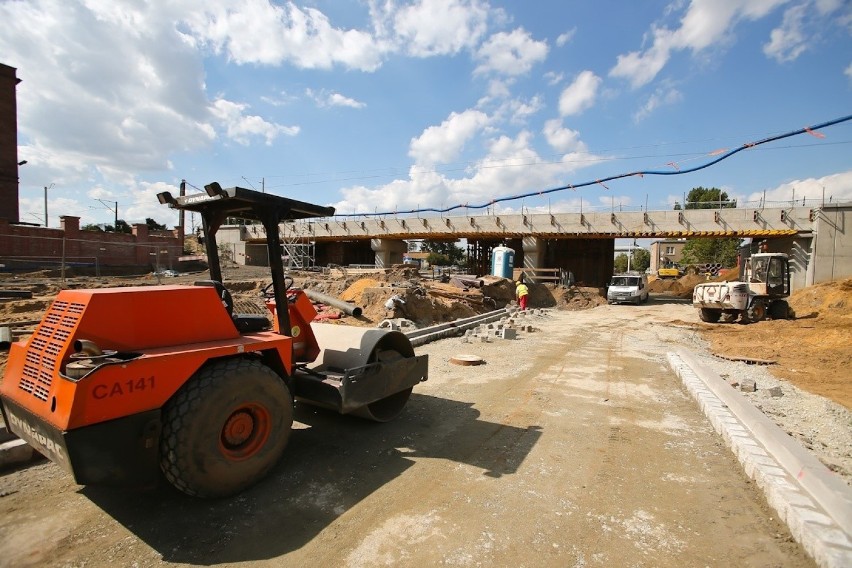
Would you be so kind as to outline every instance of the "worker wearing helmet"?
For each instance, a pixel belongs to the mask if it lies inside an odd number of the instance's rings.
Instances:
[[[516,295],[518,299],[521,311],[527,309],[527,301],[529,290],[527,286],[520,280],[516,282]]]

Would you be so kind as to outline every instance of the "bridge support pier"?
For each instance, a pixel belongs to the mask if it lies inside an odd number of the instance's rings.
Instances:
[[[527,236],[522,238],[523,260],[523,268],[530,269],[544,268],[544,262],[546,247],[546,241],[538,237]]]
[[[387,268],[395,264],[401,264],[403,261],[403,256],[407,249],[407,245],[403,240],[380,239],[371,239],[371,247],[375,254],[375,263],[377,268]]]

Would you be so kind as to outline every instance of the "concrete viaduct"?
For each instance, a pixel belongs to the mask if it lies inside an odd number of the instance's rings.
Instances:
[[[611,276],[615,239],[738,237],[768,241],[770,250],[790,254],[794,289],[852,275],[852,239],[849,228],[852,203],[781,207],[636,211],[464,215],[396,216],[353,218],[338,217],[314,219],[280,224],[279,231],[287,255],[308,248],[317,265],[374,264],[381,267],[401,263],[409,241],[422,239],[451,241],[466,240],[472,264],[480,274],[489,272],[490,252],[494,246],[505,245],[516,250],[515,266],[525,268],[560,268],[572,271],[577,281],[596,286],[604,285]],[[221,227],[216,239],[240,264],[266,264],[265,233],[262,225],[234,224]]]

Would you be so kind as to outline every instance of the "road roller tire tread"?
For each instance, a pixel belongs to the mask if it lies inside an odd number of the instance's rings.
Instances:
[[[206,497],[220,497],[238,493],[263,478],[279,460],[289,440],[293,419],[292,397],[287,387],[277,374],[257,360],[243,359],[228,359],[205,366],[176,393],[163,409],[163,429],[160,446],[161,468],[168,481],[179,490],[191,496]]]

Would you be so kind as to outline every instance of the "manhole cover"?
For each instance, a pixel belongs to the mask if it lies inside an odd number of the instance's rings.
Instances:
[[[465,354],[460,354],[450,358],[450,363],[458,365],[466,366],[470,366],[481,365],[486,361],[480,357],[475,355]]]

